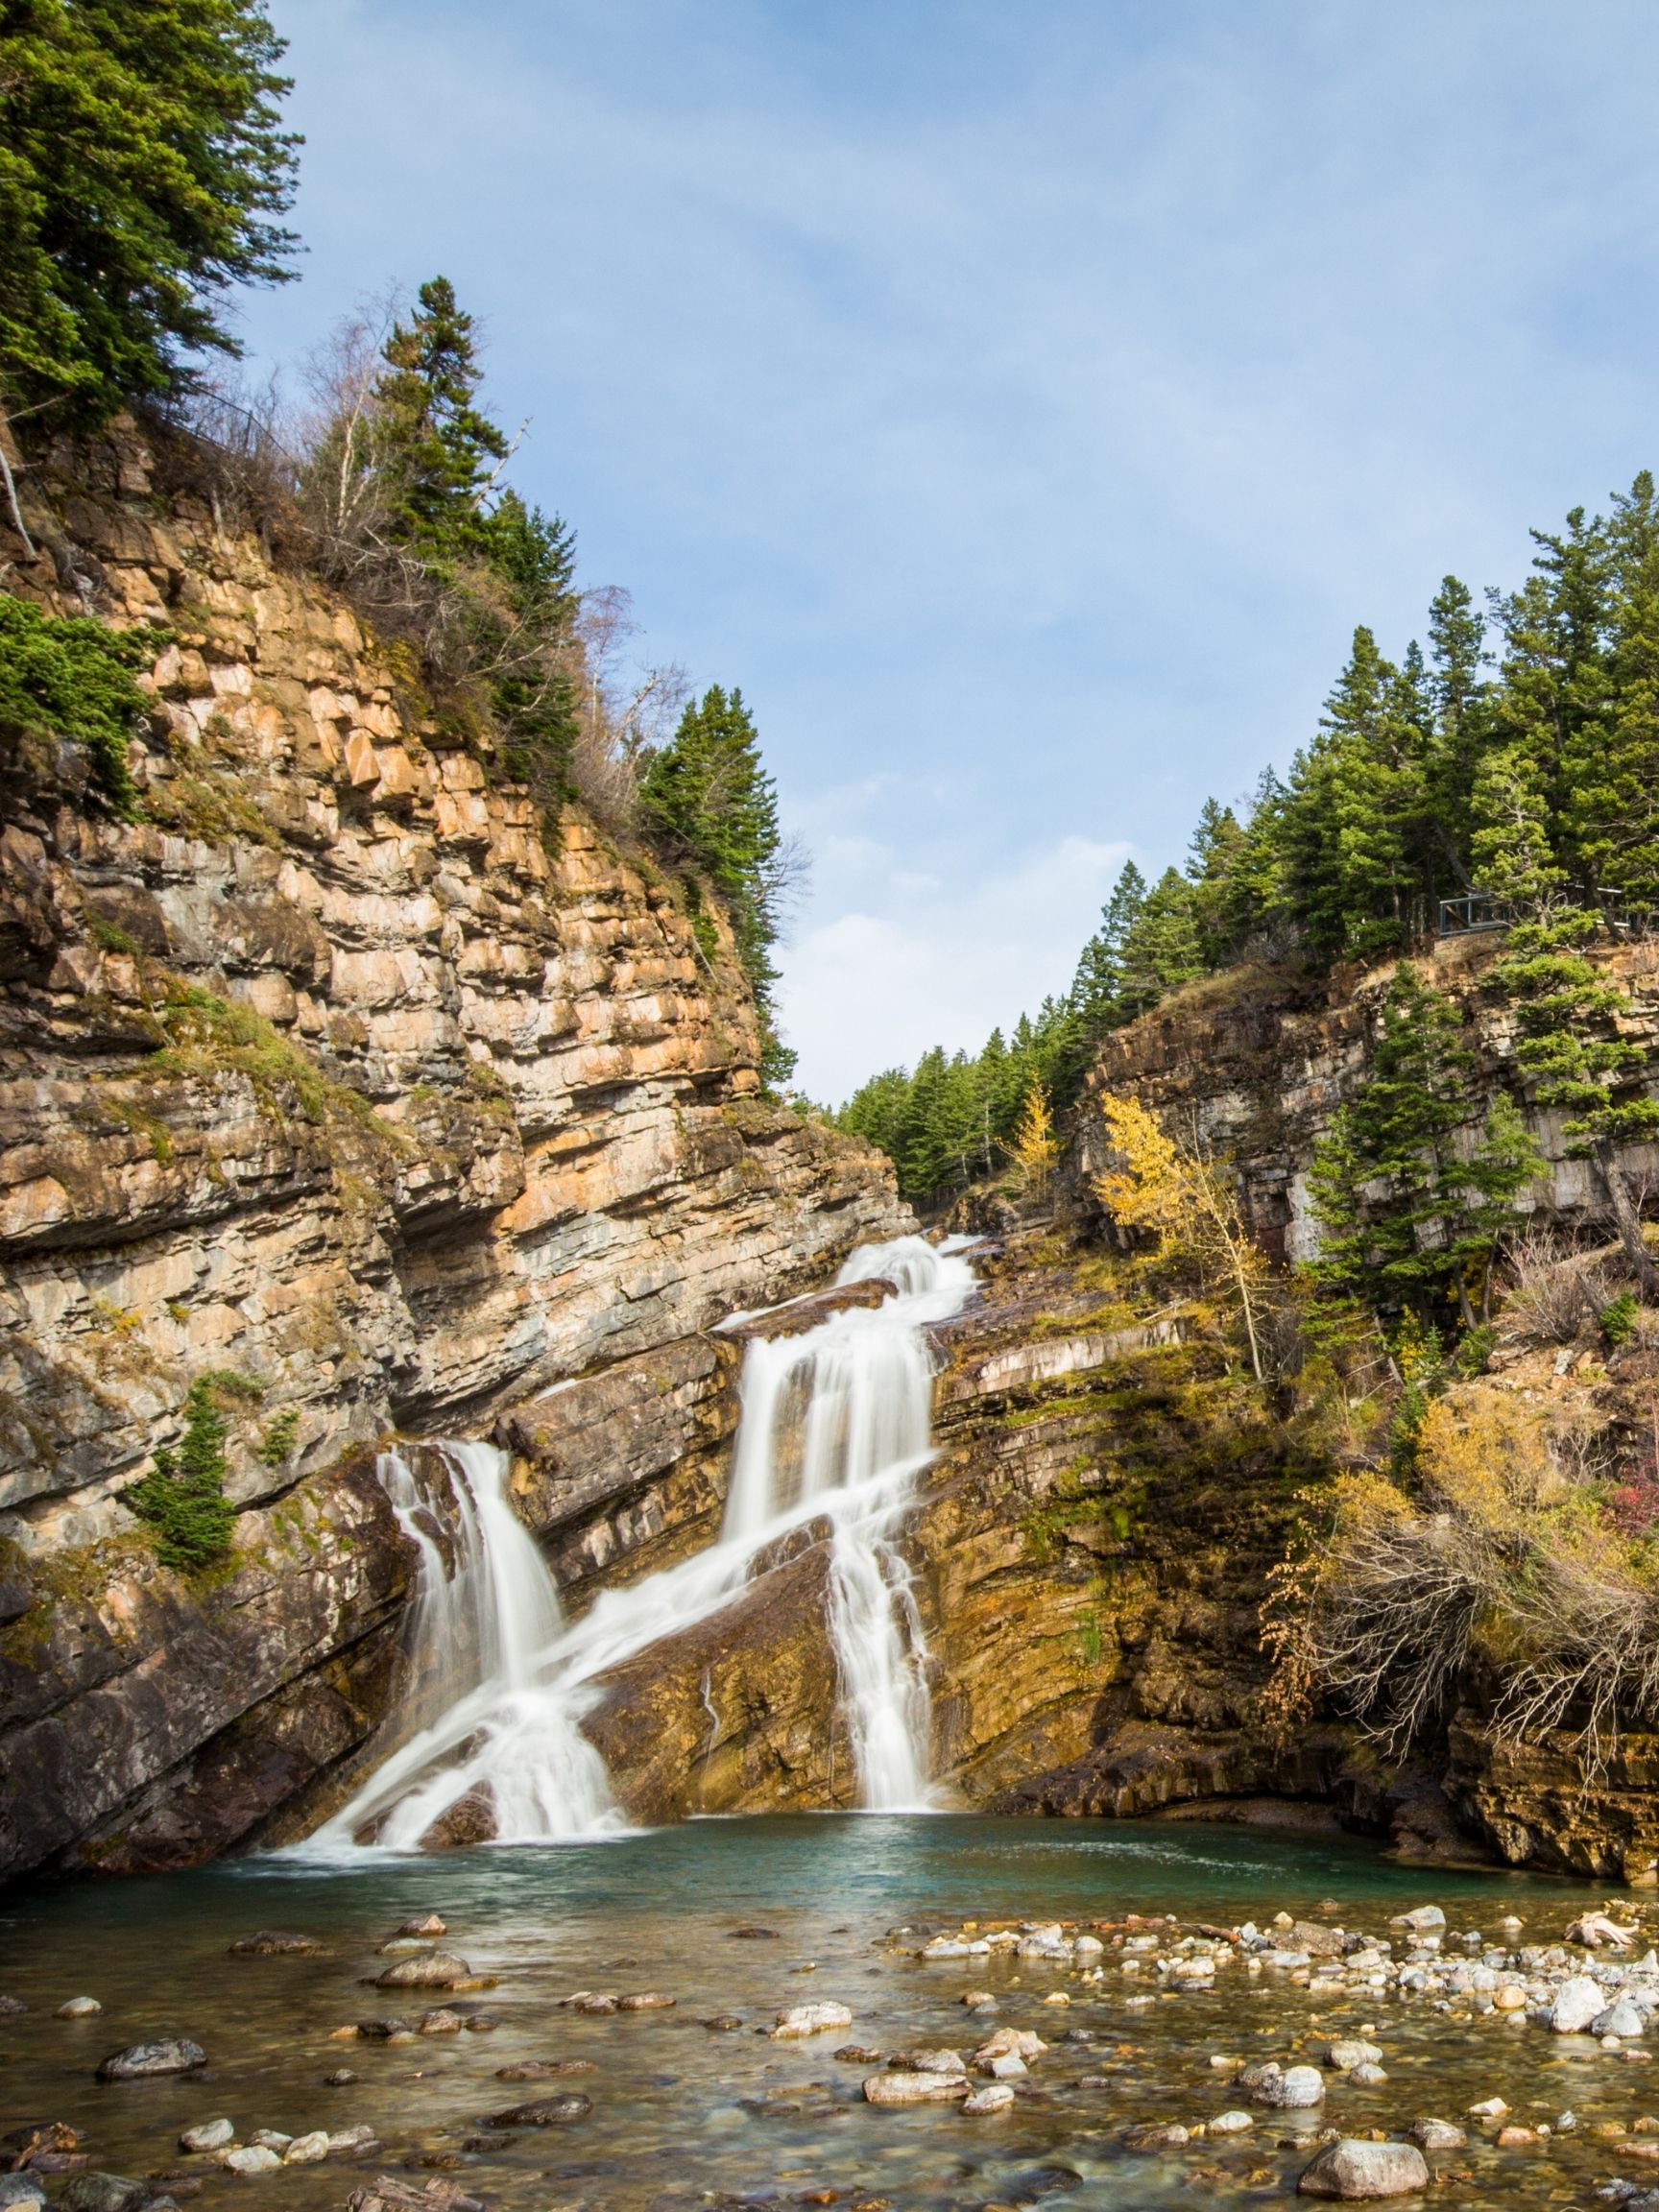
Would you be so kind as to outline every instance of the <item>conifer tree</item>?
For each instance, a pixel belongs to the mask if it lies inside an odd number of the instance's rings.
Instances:
[[[427,564],[449,567],[464,557],[484,553],[487,541],[486,503],[493,482],[493,469],[509,453],[506,436],[476,405],[481,377],[472,317],[460,308],[451,282],[440,275],[421,285],[415,314],[395,325],[383,349],[386,366],[375,394],[381,434],[379,462],[388,483],[388,536],[417,551]]]
[[[1309,1188],[1322,1240],[1310,1275],[1337,1297],[1389,1310],[1409,1310],[1428,1321],[1451,1299],[1467,1321],[1474,1319],[1468,1284],[1472,1270],[1488,1273],[1493,1244],[1519,1192],[1542,1166],[1513,1101],[1501,1100],[1489,1111],[1479,1136],[1471,1138],[1469,1097],[1478,1070],[1458,1006],[1425,984],[1415,967],[1402,962],[1383,1003],[1363,1084],[1316,1150]]]
[[[1220,967],[1236,948],[1236,914],[1234,873],[1241,861],[1246,835],[1233,811],[1212,798],[1205,800],[1189,849],[1187,874],[1193,885],[1192,910],[1200,957],[1206,970]]]
[[[1124,948],[1147,897],[1144,878],[1133,860],[1125,862],[1102,913],[1100,926],[1083,947],[1069,997],[1085,1042],[1094,1042],[1126,1018],[1121,1001]]]
[[[1659,1136],[1659,1103],[1645,1094],[1643,1052],[1617,1031],[1618,1019],[1630,1013],[1628,994],[1607,979],[1584,952],[1598,927],[1598,917],[1578,906],[1557,905],[1510,927],[1503,958],[1489,971],[1488,986],[1507,997],[1516,1008],[1521,1032],[1515,1054],[1540,1103],[1568,1110],[1563,1131],[1575,1154],[1594,1160],[1599,1171],[1621,1242],[1645,1300],[1659,1300],[1659,1271],[1647,1250],[1638,1209],[1619,1153],[1623,1146],[1653,1142]]]
[[[1171,866],[1147,894],[1125,936],[1121,959],[1120,1006],[1131,1017],[1154,1006],[1163,998],[1204,973],[1205,963],[1200,941],[1193,886],[1187,878]]]
[[[285,48],[254,0],[16,0],[0,12],[0,404],[47,436],[98,425],[129,399],[170,397],[190,379],[193,354],[241,350],[224,314],[224,296],[237,284],[286,281],[294,239],[276,221],[292,202],[298,139],[280,129],[278,108],[290,84],[275,71]]]
[[[730,906],[738,956],[762,1016],[762,1078],[775,1087],[787,1080],[795,1059],[775,1033],[774,988],[779,974],[770,956],[780,929],[785,856],[773,781],[761,765],[757,734],[740,692],[714,685],[685,709],[673,739],[652,757],[640,786],[640,810],[682,867],[694,899],[699,874],[712,883]]]

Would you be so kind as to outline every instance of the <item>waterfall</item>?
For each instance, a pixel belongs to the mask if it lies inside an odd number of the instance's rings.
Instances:
[[[582,1621],[564,1625],[547,1565],[506,1497],[506,1456],[488,1444],[446,1444],[383,1456],[379,1470],[400,1522],[419,1547],[419,1590],[410,1637],[416,1730],[312,1842],[326,1849],[367,1839],[390,1848],[413,1848],[464,1798],[487,1811],[482,1832],[515,1842],[592,1834],[622,1825],[599,1757],[579,1727],[606,1671],[717,1612],[744,1589],[756,1553],[795,1526],[822,1519],[830,1545],[828,1620],[862,1808],[919,1809],[927,1805],[929,1708],[925,1640],[908,1570],[895,1540],[930,1450],[931,1366],[922,1330],[960,1310],[975,1282],[960,1251],[909,1238],[857,1249],[840,1270],[838,1285],[888,1280],[897,1292],[874,1308],[851,1308],[794,1336],[751,1339],[742,1371],[740,1420],[721,1536],[701,1554],[601,1595]]]
[[[565,1632],[555,1587],[541,1553],[506,1497],[507,1455],[490,1444],[444,1442],[425,1447],[414,1459],[399,1451],[382,1455],[377,1467],[399,1523],[419,1547],[418,1594],[409,1632],[411,1711],[421,1724],[311,1841],[324,1849],[367,1839],[385,1848],[414,1848],[441,1815],[472,1795],[485,1832],[517,1839],[545,1839],[592,1833],[621,1824],[599,1755],[579,1730],[583,1702],[548,1665]],[[445,1559],[439,1529],[452,1530],[453,1558]]]

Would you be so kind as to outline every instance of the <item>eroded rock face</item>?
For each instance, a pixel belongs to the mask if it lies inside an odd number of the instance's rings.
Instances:
[[[756,1021],[725,942],[709,977],[676,889],[571,807],[550,822],[487,758],[451,742],[338,602],[270,563],[184,493],[160,503],[138,444],[121,437],[35,482],[42,557],[0,530],[12,589],[173,632],[149,679],[156,717],[132,751],[143,818],[122,824],[87,805],[87,764],[72,748],[25,745],[0,761],[0,1647],[20,1719],[0,1741],[0,1873],[57,1858],[171,1864],[269,1831],[373,1728],[393,1686],[391,1627],[404,1590],[405,1546],[342,1466],[391,1430],[479,1434],[517,1407],[520,1491],[564,1565],[625,1572],[696,1540],[717,1513],[725,1352],[699,1334],[723,1316],[818,1284],[852,1244],[908,1227],[880,1157],[758,1096]],[[231,1580],[204,1590],[156,1569],[119,1495],[179,1433],[189,1383],[208,1371],[235,1380],[228,1490],[245,1514]],[[296,1515],[321,1553],[290,1556],[281,1531]],[[577,1380],[565,1422],[531,1402]],[[358,1547],[338,1562],[328,1551],[331,1513]]]

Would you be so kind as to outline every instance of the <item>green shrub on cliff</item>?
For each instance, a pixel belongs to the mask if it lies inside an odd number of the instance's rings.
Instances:
[[[0,12],[0,394],[8,410],[52,432],[96,425],[132,397],[168,396],[186,378],[185,356],[204,349],[237,353],[218,301],[237,282],[284,280],[292,237],[274,221],[291,203],[298,140],[278,128],[278,107],[288,82],[273,72],[284,45],[254,0],[18,0]]]
[[[123,1503],[152,1529],[156,1555],[164,1565],[188,1572],[206,1566],[228,1553],[236,1510],[224,1494],[228,1419],[217,1404],[213,1379],[201,1377],[191,1387],[185,1402],[185,1428],[180,1446],[156,1451],[152,1471],[123,1494]]]
[[[12,747],[31,740],[66,738],[86,748],[93,788],[108,810],[123,817],[134,812],[136,795],[128,766],[128,749],[134,725],[147,713],[149,702],[133,681],[133,670],[148,664],[164,641],[162,634],[145,628],[117,633],[91,617],[53,617],[27,601],[0,594],[0,740]]]

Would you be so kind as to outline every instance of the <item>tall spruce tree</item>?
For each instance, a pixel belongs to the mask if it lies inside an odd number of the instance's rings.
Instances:
[[[1147,894],[1125,936],[1121,961],[1120,1005],[1129,1017],[1143,1012],[1206,971],[1192,884],[1181,872],[1171,866]]]
[[[298,138],[280,129],[279,108],[290,82],[276,72],[285,46],[253,0],[13,0],[0,12],[0,407],[47,436],[98,425],[129,399],[169,397],[191,377],[194,354],[241,350],[225,314],[225,296],[237,285],[287,280],[294,239],[276,221],[293,200]]]
[[[417,308],[407,322],[397,322],[384,347],[385,368],[374,397],[381,435],[378,464],[388,482],[388,536],[418,553],[429,565],[448,567],[486,549],[488,498],[496,466],[508,456],[508,440],[477,404],[482,375],[471,315],[460,309],[452,284],[440,275],[420,286]]]
[[[694,902],[699,875],[708,878],[726,902],[732,916],[737,954],[762,1019],[762,1078],[773,1087],[786,1082],[796,1060],[776,1032],[774,992],[779,974],[770,957],[781,924],[783,840],[779,827],[776,785],[761,764],[757,733],[740,692],[714,686],[686,708],[672,740],[652,757],[640,786],[640,811],[682,868]]]

